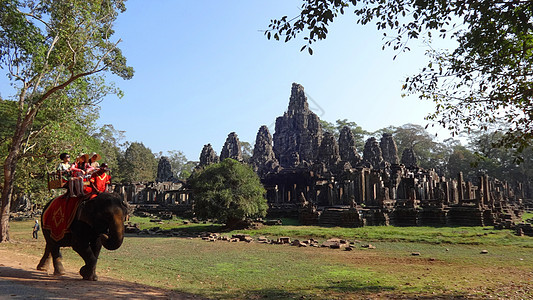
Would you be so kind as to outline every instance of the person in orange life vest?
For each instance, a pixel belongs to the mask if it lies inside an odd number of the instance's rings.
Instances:
[[[111,176],[106,173],[109,169],[106,163],[103,163],[98,170],[94,172],[89,180],[90,186],[85,189],[86,194],[91,194],[91,198],[95,197],[101,193],[106,192],[107,186],[110,182]]]

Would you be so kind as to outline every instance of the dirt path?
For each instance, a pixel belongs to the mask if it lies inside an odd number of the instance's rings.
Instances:
[[[130,282],[122,281],[104,277],[99,277],[99,281],[93,282],[82,280],[77,270],[67,269],[67,274],[63,276],[55,276],[36,270],[36,263],[41,258],[21,254],[0,248],[0,299],[202,299],[201,297],[165,290]]]

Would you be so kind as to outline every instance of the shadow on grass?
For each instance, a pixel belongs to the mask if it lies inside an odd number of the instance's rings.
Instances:
[[[309,290],[287,290],[276,288],[268,288],[237,293],[220,295],[214,297],[218,299],[375,299],[417,299],[421,300],[440,299],[484,299],[473,295],[458,293],[434,293],[428,294],[412,292],[406,292],[398,291],[395,287],[377,285],[363,286],[356,283],[352,286],[353,281],[346,281],[332,285],[318,286]]]
[[[468,299],[479,299],[470,295],[462,293],[428,293],[428,294],[412,291],[401,290],[397,287],[379,284],[380,283],[362,283],[361,281],[351,280],[345,280],[341,281],[337,281],[323,286],[318,286],[315,288],[325,291],[330,291],[337,295],[362,296],[373,298],[373,296],[380,296],[377,298],[392,299]]]
[[[335,281],[323,286],[319,286],[316,288],[323,290],[328,290],[342,293],[363,292],[376,292],[391,291],[397,289],[392,286],[382,285],[378,283],[364,283],[360,281],[352,280],[342,280],[340,281]]]
[[[281,289],[271,288],[267,288],[265,289],[253,290],[240,293],[238,292],[230,294],[225,294],[218,299],[320,299],[316,295],[303,291],[290,291]]]
[[[356,281],[348,280],[346,281],[341,281],[322,286],[318,286],[307,289],[293,289],[289,288],[285,289],[275,288],[267,288],[255,290],[250,290],[239,293],[229,294],[225,294],[221,298],[234,299],[341,299],[345,296],[363,296],[385,292],[394,292],[395,288],[390,286],[374,285],[365,285]]]

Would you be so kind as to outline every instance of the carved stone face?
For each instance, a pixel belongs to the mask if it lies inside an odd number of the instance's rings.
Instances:
[[[300,160],[299,155],[297,152],[292,152],[290,156],[290,161],[289,161],[291,166],[295,167],[299,165],[300,164]]]

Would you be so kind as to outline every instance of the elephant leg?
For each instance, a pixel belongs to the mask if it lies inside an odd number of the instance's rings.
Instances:
[[[51,253],[49,246],[47,242],[44,253],[37,267],[37,270],[44,271],[48,271],[50,261]]]
[[[54,271],[54,275],[63,275],[66,273],[64,268],[62,264],[62,255],[59,246],[53,245],[50,249],[53,261]]]
[[[94,254],[91,247],[88,245],[83,246],[77,246],[72,248],[81,256],[85,263],[85,265],[80,268],[80,274],[85,280],[89,280],[96,281],[97,277],[95,273],[97,258]]]
[[[92,242],[91,243],[91,249],[96,259],[98,259],[102,247],[102,243],[100,239],[99,238]]]

